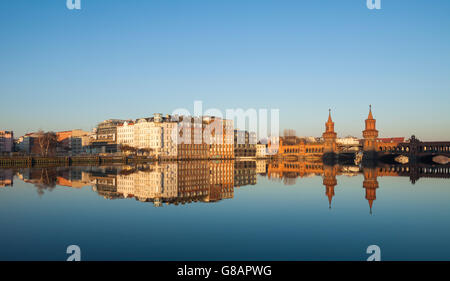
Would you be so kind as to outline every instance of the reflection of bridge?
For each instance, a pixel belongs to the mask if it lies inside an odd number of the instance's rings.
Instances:
[[[389,176],[394,177],[409,177],[412,183],[414,183],[421,178],[450,178],[450,164],[444,165],[435,165],[422,163],[402,164],[385,164],[374,168],[377,169],[377,175],[383,177]],[[269,179],[284,179],[285,182],[293,184],[295,179],[306,177],[313,175],[323,175],[327,166],[321,162],[307,161],[296,161],[292,162],[288,161],[275,161],[269,163],[267,176],[268,175]],[[357,166],[340,166],[336,171],[336,175],[356,175],[361,173],[364,169]]]
[[[283,161],[276,161],[269,163],[267,176],[271,179],[283,180],[285,184],[291,185],[295,183],[296,178],[301,177],[306,177],[309,175],[318,175],[323,177],[323,184],[325,187],[325,194],[328,198],[329,208],[331,208],[332,200],[335,195],[335,188],[338,184],[337,175],[345,175],[350,176],[364,174],[363,187],[365,190],[365,197],[369,204],[371,214],[373,204],[376,199],[376,190],[379,188],[378,177],[409,177],[412,185],[420,178],[442,178],[446,179],[450,178],[450,164],[446,165],[429,165],[422,163],[412,163],[405,165],[401,165],[397,164],[372,167],[346,166],[334,165],[325,165],[320,162],[315,162],[297,161],[293,162]]]
[[[409,177],[413,185],[419,178],[450,178],[450,165],[429,165],[421,163],[413,165],[387,165],[378,167],[378,176],[392,176]]]

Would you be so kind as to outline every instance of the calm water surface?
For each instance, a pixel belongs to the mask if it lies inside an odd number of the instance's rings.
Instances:
[[[290,162],[268,163],[261,161],[236,162],[232,161],[165,163],[141,166],[87,167],[31,169],[0,169],[0,260],[67,260],[66,248],[70,245],[80,245],[82,260],[367,260],[366,248],[370,245],[379,245],[382,260],[450,260],[450,180],[443,175],[415,178],[408,175],[412,172],[404,167],[389,167],[363,168],[347,166],[325,166],[321,163]]]

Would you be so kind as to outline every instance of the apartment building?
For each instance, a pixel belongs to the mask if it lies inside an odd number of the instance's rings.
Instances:
[[[132,147],[134,147],[135,143],[135,132],[134,134],[135,126],[135,122],[131,121],[127,121],[117,127],[117,143],[120,145],[124,145]]]
[[[181,159],[234,158],[233,127],[234,129],[233,120],[224,120],[220,118],[212,117],[173,116],[156,113],[153,117],[137,119],[136,121],[128,121],[117,126],[117,144],[121,145],[125,145],[139,149],[150,149],[150,153],[158,157]]]
[[[164,118],[161,113],[156,113],[153,117],[147,118],[140,118],[135,121],[127,121],[117,127],[117,141],[118,145],[124,145],[136,148],[137,149],[149,149],[151,154],[160,157],[176,158],[178,154],[177,147],[177,134],[175,133],[177,128],[177,122],[172,120],[171,116],[167,115]]]
[[[209,145],[204,141],[203,136],[204,130],[206,125],[203,121],[201,117],[196,117],[176,116],[175,118],[178,123],[177,127],[178,145],[178,159],[207,159],[209,156]]]
[[[96,128],[94,129],[94,133],[93,137],[90,142],[90,151],[94,153],[114,153],[118,151],[117,134],[117,130],[118,126],[124,124],[125,120],[114,119],[110,119],[102,122],[98,124]]]
[[[257,140],[256,133],[242,130],[234,130],[234,153],[235,157],[255,157],[256,155],[256,150]]]
[[[209,158],[214,158],[231,159],[235,157],[234,144],[234,121],[220,118],[212,116],[204,116],[202,119],[204,127],[203,134],[203,139],[209,147]]]
[[[75,155],[80,154],[84,152],[83,143],[83,137],[87,136],[91,133],[78,129],[73,130],[57,132],[55,133],[57,138],[58,144],[57,149],[57,153],[70,154]]]
[[[0,154],[5,153],[9,153],[14,151],[14,136],[12,131],[7,131],[3,130],[1,131],[0,132]]]
[[[267,146],[264,144],[257,144],[256,147],[256,157],[259,158],[263,158],[267,157],[268,153],[267,152]]]

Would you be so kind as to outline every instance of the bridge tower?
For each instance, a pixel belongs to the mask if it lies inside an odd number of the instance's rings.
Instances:
[[[376,130],[376,119],[373,118],[373,115],[371,109],[371,104],[368,117],[365,121],[365,129],[363,132],[364,141],[363,146],[363,151],[367,159],[368,158],[375,158],[377,149],[376,148],[376,141],[378,137],[378,130]]]
[[[324,171],[323,178],[323,184],[326,188],[325,194],[328,198],[329,204],[329,208],[331,209],[332,198],[333,198],[335,194],[334,189],[337,184],[337,180],[336,177],[338,166],[336,165],[333,166],[329,165],[324,165],[323,167]]]
[[[363,171],[364,175],[363,188],[364,186],[366,192],[366,196],[365,197],[369,204],[370,210],[370,214],[372,214],[372,208],[374,200],[376,200],[376,190],[379,186],[379,184],[377,180],[377,169],[375,168],[364,168]]]
[[[334,130],[334,122],[332,121],[331,114],[331,109],[329,109],[329,115],[328,120],[325,124],[325,128],[326,128],[325,132],[323,133],[324,145],[324,156],[326,155],[330,155],[334,156],[337,152],[337,146],[336,141],[337,135],[335,131]]]

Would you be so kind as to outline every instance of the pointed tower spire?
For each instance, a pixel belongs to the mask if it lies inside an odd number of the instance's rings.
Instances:
[[[371,107],[372,109],[372,105],[369,106],[370,110],[369,108],[369,114],[368,119],[370,120],[375,119],[373,117]]]
[[[331,109],[329,109],[329,114],[328,123],[332,123],[331,113]]]

